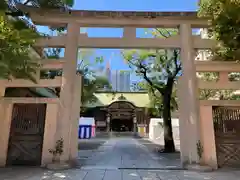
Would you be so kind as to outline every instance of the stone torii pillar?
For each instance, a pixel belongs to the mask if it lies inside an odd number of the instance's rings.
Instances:
[[[67,29],[65,53],[65,54],[64,58],[66,62],[64,63],[63,68],[63,72],[62,81],[63,81],[60,94],[60,102],[57,123],[58,121],[56,136],[56,141],[62,138],[64,142],[63,143],[63,154],[61,157],[61,161],[63,162],[67,162],[70,160],[71,143],[70,138],[72,138],[71,134],[71,130],[73,122],[72,120],[71,122],[72,116],[72,112],[74,96],[75,86],[74,84],[76,79],[76,71],[78,52],[78,39],[80,32],[80,27],[79,25],[74,23],[69,23]],[[80,94],[80,90],[79,88],[79,92]]]
[[[181,158],[182,164],[192,164],[199,163],[199,157],[197,149],[197,145],[200,140],[199,109],[198,90],[197,83],[195,62],[194,55],[194,51],[192,33],[192,29],[190,24],[180,24],[181,48],[181,58],[183,73],[182,77],[179,78],[178,92],[179,98],[179,122],[180,138],[181,154]]]
[[[74,97],[72,102],[72,106],[71,111],[72,109],[71,118],[71,125],[70,130],[71,128],[70,146],[71,150],[70,151],[70,161],[74,163],[77,160],[78,156],[78,137],[79,121],[81,105],[81,98],[82,80],[83,78],[81,74],[77,74],[76,76],[75,74],[74,85]]]

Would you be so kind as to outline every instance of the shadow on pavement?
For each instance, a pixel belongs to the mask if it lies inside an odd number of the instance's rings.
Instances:
[[[84,165],[87,160],[88,159],[92,157],[94,153],[98,151],[99,147],[100,147],[110,138],[106,137],[95,137],[97,138],[87,139],[79,139],[78,146],[78,160],[76,166],[77,167],[79,168]]]
[[[181,152],[177,151],[174,153],[161,153],[157,151],[160,150],[164,148],[164,146],[159,144],[156,144],[151,141],[147,139],[139,138],[136,139],[140,142],[139,143],[146,147],[148,151],[152,153],[158,157],[165,157],[163,158],[170,161],[174,161],[178,164],[180,164],[181,160],[180,159],[180,153]]]
[[[87,140],[79,140],[78,147],[79,151],[84,150],[96,150],[107,141],[105,140],[94,140],[91,139]]]

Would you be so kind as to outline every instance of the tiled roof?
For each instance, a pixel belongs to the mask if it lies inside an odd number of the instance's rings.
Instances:
[[[94,94],[97,98],[98,100],[94,103],[89,103],[82,106],[86,107],[90,107],[105,106],[109,105],[114,102],[117,101],[123,100],[128,101],[134,104],[135,106],[140,107],[148,107],[150,102],[148,94],[144,92],[140,93],[136,92],[138,93],[131,92],[127,93],[122,93],[100,92]]]

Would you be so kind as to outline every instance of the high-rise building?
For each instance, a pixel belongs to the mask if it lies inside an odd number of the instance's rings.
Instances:
[[[105,66],[101,66],[96,69],[94,73],[95,76],[100,77],[106,78],[108,81],[110,85],[111,83],[111,73],[110,62],[108,61],[105,68],[103,67]],[[107,86],[102,89],[97,90],[99,91],[111,91],[111,87],[110,89],[109,86]]]
[[[117,79],[118,72],[119,71],[115,70],[111,72],[111,83],[112,89],[113,91],[117,91],[118,87],[117,89],[118,85],[118,77]]]
[[[121,73],[120,71],[119,77],[120,75],[119,87],[119,91],[125,92],[129,92],[130,90],[131,83],[130,80],[130,71],[122,71]]]
[[[131,83],[130,82],[130,71],[129,71],[116,70],[112,71],[111,75],[111,79],[112,89],[113,91],[124,92],[129,92],[130,90]]]
[[[110,84],[111,84],[111,73],[110,60],[109,60],[106,65],[106,71],[105,69],[106,76]]]
[[[130,92],[131,90],[130,72],[131,71],[115,70],[111,70],[110,60],[106,63],[106,67],[105,68],[99,67],[95,73],[96,76],[100,76],[105,77],[107,78],[109,82],[112,87],[112,89],[103,89],[106,90],[110,90],[120,92]]]

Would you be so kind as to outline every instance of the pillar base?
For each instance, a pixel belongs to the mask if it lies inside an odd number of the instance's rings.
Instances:
[[[185,167],[187,170],[199,172],[211,172],[215,170],[212,168],[212,167],[204,165],[198,164],[187,164],[189,165],[185,165]]]
[[[46,165],[46,168],[50,170],[66,170],[71,168],[72,167],[69,163],[65,163],[62,162],[58,163],[51,163]]]

